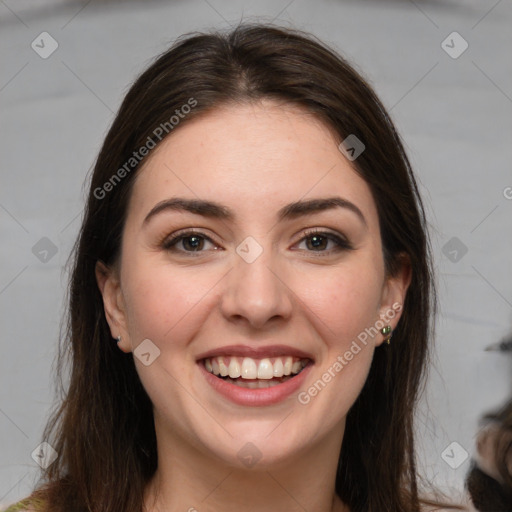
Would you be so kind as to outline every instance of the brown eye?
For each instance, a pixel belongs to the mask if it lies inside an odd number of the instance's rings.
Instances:
[[[182,237],[181,240],[182,244],[183,242],[183,247],[187,250],[197,251],[201,250],[204,246],[205,239],[202,237],[195,235],[187,237]]]
[[[314,231],[306,234],[306,236],[302,239],[300,243],[305,241],[307,251],[329,253],[334,251],[351,250],[353,248],[349,242],[343,238],[330,232]]]
[[[308,249],[315,250],[322,249],[326,249],[328,245],[331,240],[325,236],[316,234],[306,238],[306,244],[308,248]]]
[[[209,243],[215,245],[211,239],[205,235],[194,232],[188,232],[179,234],[166,240],[162,245],[163,248],[169,251],[176,252],[183,252],[187,253],[192,252],[202,252],[205,247],[205,244]]]

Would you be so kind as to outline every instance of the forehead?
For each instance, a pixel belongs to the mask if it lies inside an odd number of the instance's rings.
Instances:
[[[227,105],[185,122],[154,149],[138,172],[133,191],[129,215],[144,216],[157,202],[176,196],[214,200],[229,205],[242,217],[254,217],[254,211],[264,214],[277,211],[283,204],[304,199],[338,195],[357,204],[367,218],[376,218],[376,209],[369,187],[339,150],[337,136],[330,128],[309,112],[298,107],[267,100],[256,104]]]

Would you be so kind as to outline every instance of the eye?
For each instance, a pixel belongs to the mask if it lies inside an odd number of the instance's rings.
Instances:
[[[301,239],[300,244],[305,242],[307,251],[312,252],[328,253],[346,250],[352,250],[353,248],[351,244],[344,238],[333,233],[314,229],[307,232],[306,236]],[[325,251],[329,245],[330,243],[332,247]]]
[[[219,248],[212,239],[203,233],[189,230],[185,232],[176,234],[164,240],[161,245],[167,251],[186,253],[200,253],[208,249],[207,245],[211,244],[214,250],[218,250]],[[308,231],[298,244],[306,243],[306,252],[324,253],[328,254],[345,250],[353,250],[352,245],[344,238],[333,233],[316,229]]]
[[[212,240],[212,239],[205,235],[194,231],[189,231],[178,234],[166,239],[162,244],[163,248],[169,251],[190,253],[191,252],[203,252],[205,245],[209,243],[215,246],[214,250],[219,249]]]

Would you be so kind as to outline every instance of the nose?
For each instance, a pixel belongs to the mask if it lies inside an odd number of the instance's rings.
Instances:
[[[270,249],[265,249],[256,260],[249,262],[237,254],[234,258],[234,268],[227,274],[221,302],[221,309],[224,316],[231,322],[246,323],[255,328],[261,328],[271,321],[275,323],[278,319],[285,320],[290,319],[293,303],[293,293],[287,284],[283,268],[274,260]]]

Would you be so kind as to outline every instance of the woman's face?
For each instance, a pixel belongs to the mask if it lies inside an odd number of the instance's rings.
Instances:
[[[406,269],[392,279],[386,278],[376,207],[367,183],[354,171],[327,127],[301,109],[266,101],[257,105],[226,106],[182,125],[150,154],[136,179],[124,229],[120,265],[107,276],[97,273],[113,338],[122,335],[121,349],[133,352],[138,374],[153,404],[158,441],[178,444],[236,465],[247,464],[246,455],[257,458],[260,465],[271,464],[311,450],[330,436],[343,436],[344,418],[359,394],[368,374],[374,350],[386,338],[378,330],[384,325],[397,325],[409,278]],[[176,199],[216,205],[188,209],[169,202]],[[229,372],[233,379],[212,374]],[[338,199],[326,205],[320,207],[324,199]]]

